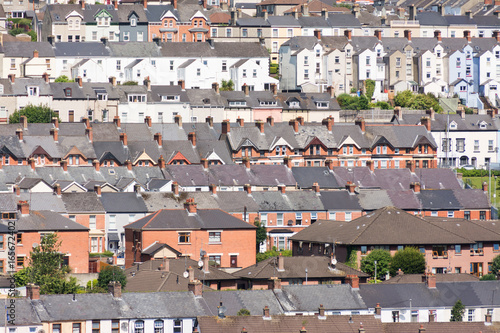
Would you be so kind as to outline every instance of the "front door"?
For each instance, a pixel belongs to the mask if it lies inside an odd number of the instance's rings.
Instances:
[[[481,262],[477,263],[471,263],[470,266],[470,273],[474,275],[479,277],[483,276],[483,263]]]
[[[231,268],[235,268],[238,267],[237,262],[237,255],[231,255],[230,258],[230,266]]]

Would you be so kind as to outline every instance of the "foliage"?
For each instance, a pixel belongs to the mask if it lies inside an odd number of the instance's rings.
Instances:
[[[388,110],[391,109],[391,105],[387,102],[383,101],[378,101],[378,102],[370,104],[370,107],[379,108],[384,110]]]
[[[24,268],[20,270],[13,275],[14,276],[15,284],[17,287],[22,286],[26,286],[29,281],[28,278],[28,271],[26,267],[24,267]]]
[[[258,253],[261,244],[266,240],[267,236],[267,234],[265,226],[257,219],[256,219],[254,223],[254,224],[257,228],[256,233],[256,249]]]
[[[357,249],[351,246],[348,246],[347,249],[347,258],[348,258],[345,264],[349,267],[356,269],[358,269],[357,258]]]
[[[472,114],[474,113],[474,109],[473,108],[465,107],[464,106],[464,110],[466,114]]]
[[[10,115],[9,119],[9,123],[20,123],[20,116],[26,116],[29,123],[49,123],[52,121],[52,117],[55,117],[56,115],[52,109],[46,105],[41,105],[37,106],[30,104],[20,110],[16,110],[13,114]]]
[[[372,99],[375,88],[375,81],[370,79],[368,79],[365,81],[366,91],[366,97],[370,100]]]
[[[398,106],[414,109],[420,109],[424,110],[428,109],[432,107],[436,112],[442,112],[442,108],[439,104],[438,100],[432,93],[424,94],[415,94],[408,90],[406,90],[397,94],[394,99],[395,105]]]
[[[493,260],[491,268],[491,271],[498,276],[500,276],[500,255],[497,255]]]
[[[234,89],[234,83],[231,79],[227,81],[223,79],[221,83],[221,87],[220,90],[225,91],[233,91]]]
[[[35,31],[33,30],[28,31],[27,33],[31,38],[31,42],[36,42],[37,40],[37,35]]]
[[[89,257],[111,257],[115,254],[111,251],[107,250],[105,252],[99,253],[91,253],[90,252]]]
[[[30,282],[40,286],[40,294],[60,294],[75,293],[78,288],[76,278],[72,277],[68,279],[67,275],[70,271],[68,266],[63,265],[63,260],[59,249],[61,244],[56,233],[52,233],[43,237],[39,245],[32,250],[30,254],[29,264],[21,275],[16,278],[16,280],[25,283]],[[22,277],[25,273],[26,278]]]
[[[484,281],[497,280],[497,278],[495,274],[485,274],[487,275],[483,275],[480,279],[480,281]]]
[[[250,311],[248,309],[244,308],[240,309],[237,313],[237,316],[250,316]]]
[[[462,300],[457,300],[457,301],[454,305],[451,311],[451,316],[450,321],[462,321],[465,310],[465,307],[461,301]]]
[[[138,82],[134,81],[127,81],[125,82],[121,85],[129,86],[133,86],[138,85]]]
[[[106,291],[106,289],[99,286],[98,281],[97,279],[93,279],[95,280],[88,281],[85,290],[86,293],[105,293]]]
[[[375,277],[375,261],[378,261],[376,266],[377,270],[377,274],[376,278],[379,279],[385,276],[389,272],[389,268],[391,261],[391,256],[389,252],[385,250],[379,249],[375,249],[368,254],[361,262],[361,270],[366,273],[372,275],[370,276]]]
[[[277,74],[279,71],[279,64],[270,64],[270,66],[269,70],[270,74]]]
[[[390,270],[391,276],[395,276],[400,268],[405,274],[424,274],[426,265],[424,255],[420,252],[418,248],[414,247],[407,247],[402,250],[397,251],[391,261]]]
[[[15,36],[23,33],[26,33],[25,29],[21,28],[14,28],[10,30],[9,29],[9,33],[11,36]]]
[[[101,270],[99,274],[98,279],[98,283],[99,287],[103,288],[107,288],[110,281],[119,281],[121,284],[122,288],[125,288],[127,281],[126,275],[122,269],[116,266],[108,266]]]
[[[351,110],[365,110],[369,108],[369,101],[367,97],[363,95],[360,96],[360,97],[348,95],[350,94],[340,94],[337,98],[337,102],[338,102],[342,109]]]
[[[74,80],[70,80],[66,75],[62,75],[58,77],[57,77],[54,82],[74,82]]]
[[[256,255],[256,259],[258,263],[259,262],[272,257],[276,257],[280,255],[280,254],[285,257],[291,257],[292,255],[292,250],[285,250],[277,251],[276,247],[273,247],[273,249],[269,251],[267,251],[263,253],[259,253]]]
[[[466,170],[462,168],[457,169],[457,172],[462,173],[463,178],[464,177],[488,177],[488,170],[480,169]],[[491,170],[491,175],[494,176],[500,176],[500,170]]]
[[[355,87],[353,87],[350,89],[350,93],[355,94],[357,91]]]

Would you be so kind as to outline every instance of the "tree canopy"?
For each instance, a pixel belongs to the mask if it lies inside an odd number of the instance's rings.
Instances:
[[[396,274],[400,268],[405,274],[424,274],[426,266],[425,259],[424,255],[417,248],[413,247],[407,247],[402,250],[397,251],[393,257],[391,261],[390,270],[390,274],[394,277]]]
[[[222,80],[222,82],[220,90],[225,91],[233,91],[234,89],[234,83],[231,79],[227,81],[226,80]]]
[[[497,276],[498,278],[500,275],[500,255],[497,255],[493,260],[491,268],[491,272]]]
[[[108,286],[109,282],[114,281],[119,281],[121,284],[122,288],[125,288],[127,281],[126,275],[122,269],[116,266],[108,266],[101,270],[99,274],[98,279],[98,283],[99,287],[108,289]]]
[[[29,265],[22,270],[15,274],[15,279],[19,286],[29,283],[33,283],[39,286],[41,294],[60,294],[75,293],[79,289],[75,278],[67,276],[70,271],[69,267],[64,265],[63,259],[59,250],[61,243],[56,233],[46,234],[42,239],[39,246],[34,247],[30,254]]]
[[[259,221],[261,220],[256,219],[254,223],[257,228],[256,233],[256,250],[259,251],[260,245],[266,240],[267,236],[265,225],[262,225],[264,224]]]
[[[74,80],[70,80],[66,75],[62,75],[58,77],[57,77],[54,82],[74,82]]]
[[[49,123],[52,121],[52,117],[58,117],[56,113],[49,107],[46,105],[39,105],[37,106],[30,104],[20,110],[16,110],[13,114],[10,115],[9,119],[9,123],[20,123],[20,116],[26,116],[28,123]]]
[[[463,316],[465,311],[465,307],[461,301],[462,300],[457,300],[457,301],[454,305],[451,311],[451,316],[450,321],[461,321],[463,320]]]
[[[404,107],[408,108],[426,110],[432,107],[436,112],[440,112],[443,110],[439,103],[438,99],[431,93],[425,94],[415,94],[409,90],[398,93],[394,98],[394,102],[396,106]]]
[[[377,261],[377,274],[376,278],[380,279],[386,275],[389,271],[390,264],[391,260],[391,256],[389,251],[384,250],[380,249],[375,249],[368,254],[361,262],[361,270],[366,273],[372,275],[370,276],[375,277],[375,261]]]

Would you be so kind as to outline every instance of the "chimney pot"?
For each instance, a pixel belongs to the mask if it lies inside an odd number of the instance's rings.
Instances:
[[[95,185],[94,187],[94,191],[98,197],[100,197],[102,193],[102,189],[100,185]]]
[[[270,310],[268,306],[267,305],[264,307],[263,314],[264,318],[267,319],[271,317],[270,314]]]
[[[111,293],[114,298],[121,298],[122,292],[121,283],[118,281],[110,281],[110,282],[108,285],[108,292]]]
[[[193,198],[188,198],[185,203],[184,206],[184,207],[188,212],[188,213],[192,214],[196,214],[197,212],[197,207],[196,203],[195,203]]]
[[[113,121],[115,125],[117,128],[121,128],[121,121],[119,116],[115,116],[113,119]]]
[[[196,134],[195,132],[191,132],[188,134],[188,138],[190,142],[191,141],[193,147],[196,147]]]
[[[100,170],[100,162],[96,159],[94,159],[93,162],[92,162],[96,172],[99,172]]]

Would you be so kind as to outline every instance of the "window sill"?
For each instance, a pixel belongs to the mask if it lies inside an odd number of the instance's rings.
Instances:
[[[210,242],[207,244],[212,245],[220,245],[223,243],[221,242]]]
[[[191,243],[178,243],[178,245],[191,245]]]

